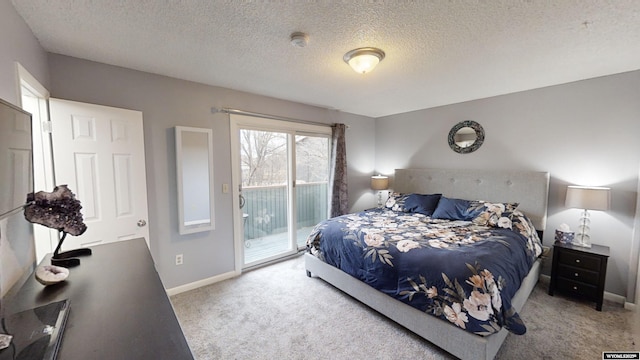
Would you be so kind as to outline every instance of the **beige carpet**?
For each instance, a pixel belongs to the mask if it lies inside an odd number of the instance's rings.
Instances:
[[[196,359],[449,359],[453,357],[317,278],[308,278],[304,270],[303,258],[299,257],[246,273],[239,277],[177,295],[171,298],[187,339]],[[594,310],[592,303],[584,303],[558,295],[552,297],[546,294],[547,284],[541,279],[520,314],[529,329],[524,336],[509,334],[496,359],[601,359],[603,350],[639,350],[640,335],[632,330],[637,323],[633,312],[623,309],[621,305],[605,302],[602,313]]]

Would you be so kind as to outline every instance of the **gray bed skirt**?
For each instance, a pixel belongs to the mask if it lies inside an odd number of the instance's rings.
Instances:
[[[379,291],[344,272],[322,261],[307,252],[305,258],[305,266],[308,276],[315,275],[392,320],[460,359],[485,360],[493,359],[507,336],[508,332],[505,328],[491,336],[483,337],[466,331],[446,321],[418,310]],[[520,311],[538,281],[542,261],[537,259],[512,301],[515,310]]]

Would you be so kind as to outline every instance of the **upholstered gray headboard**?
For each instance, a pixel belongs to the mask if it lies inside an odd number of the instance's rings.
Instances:
[[[544,231],[546,224],[549,181],[549,172],[536,172],[500,170],[442,169],[396,169],[392,189],[397,192],[404,193],[420,193],[425,194],[440,193],[448,197],[472,200],[482,200],[498,202],[516,202],[520,203],[518,208],[529,217],[537,230]]]

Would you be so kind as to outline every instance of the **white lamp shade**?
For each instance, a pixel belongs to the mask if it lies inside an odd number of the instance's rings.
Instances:
[[[605,211],[610,209],[610,188],[600,187],[570,186],[568,185],[566,197],[565,206],[569,208],[576,208],[592,210],[598,210]]]
[[[371,188],[374,190],[384,190],[388,189],[389,184],[389,180],[387,176],[377,175],[371,177]]]

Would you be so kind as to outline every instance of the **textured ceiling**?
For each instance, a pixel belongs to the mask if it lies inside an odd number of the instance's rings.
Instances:
[[[373,117],[377,117],[628,71],[640,69],[640,0],[511,0],[321,1],[280,1],[186,0],[182,1],[102,0],[12,0],[13,4],[47,51],[124,67]],[[367,46],[380,47],[387,55],[373,72],[363,75],[355,73],[342,60],[343,54],[352,49]],[[297,30],[308,33],[310,40],[305,48],[290,45],[289,35]]]

